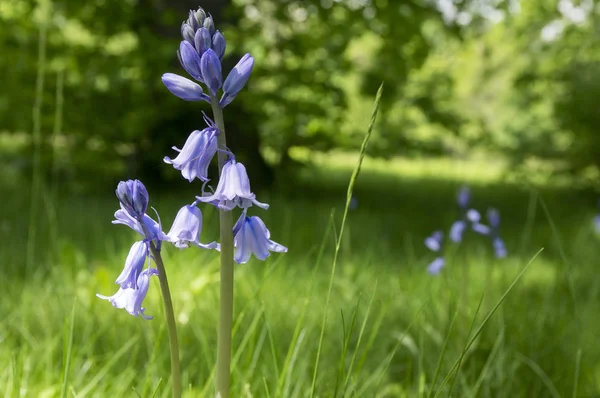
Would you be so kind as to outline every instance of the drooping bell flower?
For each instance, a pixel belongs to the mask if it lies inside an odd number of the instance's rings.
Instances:
[[[441,250],[442,246],[443,236],[443,232],[441,231],[434,231],[431,236],[427,237],[424,242],[426,247],[435,252],[437,252]]]
[[[485,225],[480,223],[481,217],[480,213],[476,210],[475,209],[471,209],[467,211],[467,219],[471,222],[471,226],[474,231],[482,235],[487,235],[491,232],[489,227]]]
[[[254,205],[264,209],[268,209],[269,205],[256,200],[256,195],[251,192],[249,179],[245,168],[243,164],[236,161],[232,158],[224,164],[218,184],[213,194],[205,196],[196,196],[198,200],[206,203],[210,203],[223,210],[232,210],[235,206],[245,209]]]
[[[468,207],[470,201],[471,195],[471,191],[469,187],[465,185],[463,185],[459,190],[458,194],[457,195],[457,202],[460,208],[464,210]]]
[[[458,220],[453,223],[450,229],[449,235],[451,240],[456,243],[458,243],[462,241],[463,235],[466,228],[466,222],[463,220]]]
[[[500,215],[498,210],[490,208],[487,213],[487,218],[490,224],[490,237],[492,241],[492,244],[496,258],[503,258],[507,257],[508,253],[504,242],[500,236]]]
[[[427,270],[431,275],[438,275],[441,271],[443,268],[445,264],[445,259],[442,257],[437,257],[428,265]]]
[[[204,244],[200,242],[200,236],[202,228],[202,214],[199,208],[195,204],[183,206],[178,212],[171,228],[167,235],[170,241],[177,247],[181,249],[188,247],[192,244],[199,247],[207,249],[219,249],[219,244],[215,242]]]
[[[166,155],[163,160],[165,163],[172,164],[175,169],[180,170],[184,178],[191,182],[197,177],[202,181],[208,181],[208,168],[213,157],[217,150],[217,136],[220,131],[213,125],[210,126],[200,131],[196,130],[192,132],[181,149],[174,147],[172,148],[179,152],[178,156],[172,159]]]
[[[149,286],[149,280],[151,276],[158,275],[158,271],[156,269],[148,268],[141,272],[137,279],[137,288],[125,288],[121,287],[114,296],[105,296],[98,294],[96,295],[101,299],[108,300],[113,306],[120,309],[124,309],[133,316],[140,316],[143,318],[148,320],[154,318],[144,314],[145,309],[141,306],[147,294]]]
[[[270,240],[270,232],[266,227],[263,221],[258,216],[247,217],[245,210],[236,223],[233,229],[235,250],[234,259],[237,263],[242,264],[247,262],[250,258],[252,254],[257,258],[263,261],[270,256],[270,252],[287,252],[287,248],[274,241]]]
[[[148,257],[149,247],[147,241],[138,241],[133,244],[126,259],[124,268],[122,272],[116,280],[115,283],[120,284],[122,288],[137,288],[137,281],[138,277],[141,273],[146,260]]]

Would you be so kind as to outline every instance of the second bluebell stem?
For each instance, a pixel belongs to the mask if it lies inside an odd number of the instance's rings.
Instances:
[[[233,315],[234,270],[233,265],[233,216],[231,211],[219,210],[220,226],[220,242],[221,246],[220,257],[220,311],[219,316],[216,376],[216,396],[220,398],[228,398],[230,387],[230,370]],[[220,175],[227,159],[226,148],[226,137],[222,110],[216,97],[211,96],[211,104],[215,123],[219,131],[218,138],[218,166]]]

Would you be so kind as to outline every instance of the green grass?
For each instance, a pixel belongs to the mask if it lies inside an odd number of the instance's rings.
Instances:
[[[272,207],[267,212],[255,210],[267,223],[275,240],[289,246],[288,254],[275,254],[264,263],[255,260],[236,268],[235,319],[232,388],[233,397],[309,397],[314,378],[315,397],[429,397],[450,395],[458,397],[580,397],[600,395],[600,289],[597,260],[600,248],[591,226],[595,197],[564,189],[541,189],[535,195],[521,186],[473,177],[474,205],[481,209],[490,204],[500,209],[503,219],[502,232],[512,256],[503,261],[494,260],[487,240],[471,235],[465,244],[449,252],[448,265],[439,277],[429,277],[424,268],[432,258],[421,242],[433,229],[448,227],[456,215],[453,201],[458,182],[449,178],[451,162],[439,173],[443,179],[372,168],[368,159],[353,191],[360,207],[350,211],[341,243],[327,307],[330,273],[352,166],[324,162],[301,173],[299,185],[259,194]],[[50,206],[44,201],[36,227],[35,271],[25,270],[28,203],[29,192],[23,187],[10,185],[0,188],[5,203],[0,211],[0,287],[3,293],[0,302],[0,397],[108,397],[166,397],[170,394],[168,341],[162,318],[158,281],[154,281],[144,305],[154,321],[135,318],[95,297],[95,293],[113,294],[117,287],[114,282],[134,237],[125,227],[109,224],[118,203],[109,191],[105,197],[62,195],[56,207],[57,225],[48,225]],[[212,396],[218,308],[218,254],[191,248],[181,251],[168,246],[164,251],[178,320],[185,396]],[[158,209],[167,227],[178,209],[194,192],[161,193],[151,188],[151,204]],[[217,213],[203,206],[205,218],[204,242],[217,237]],[[540,249],[544,247],[483,328],[479,328],[521,271]],[[317,372],[314,366],[322,340]]]

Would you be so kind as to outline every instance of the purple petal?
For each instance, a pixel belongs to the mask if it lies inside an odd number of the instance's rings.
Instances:
[[[171,93],[180,98],[189,101],[199,101],[205,99],[203,95],[203,91],[200,85],[197,84],[188,79],[178,75],[170,73],[166,73],[161,77],[164,84]]]

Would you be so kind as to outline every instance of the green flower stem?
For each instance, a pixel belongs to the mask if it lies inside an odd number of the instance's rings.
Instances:
[[[172,398],[181,398],[182,391],[181,389],[179,353],[177,332],[172,301],[165,268],[160,252],[151,242],[150,249],[158,270],[158,274],[162,295],[169,337],[171,360],[172,394]]]
[[[230,376],[231,346],[233,315],[233,301],[234,279],[233,256],[233,217],[231,211],[220,210],[220,242],[221,246],[220,259],[220,314],[219,318],[216,375],[216,397],[229,398]],[[211,103],[215,124],[219,130],[218,141],[218,147],[222,150],[226,150],[226,138],[222,110],[219,105],[217,98],[211,96]],[[227,154],[219,150],[218,157],[219,174],[221,174],[223,166],[227,158]]]

